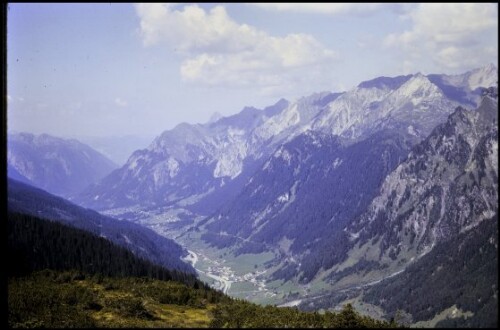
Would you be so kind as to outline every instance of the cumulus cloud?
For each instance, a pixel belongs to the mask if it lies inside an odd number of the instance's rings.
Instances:
[[[182,58],[180,70],[182,79],[187,82],[213,86],[256,86],[268,91],[276,89],[280,85],[289,89],[295,87],[305,79],[318,79],[319,67],[332,62],[337,58],[337,54],[324,46],[312,36],[305,34],[290,34],[283,37],[276,37],[247,24],[239,24],[230,17],[223,6],[216,6],[207,11],[196,5],[187,5],[180,9],[164,4],[137,4],[136,10],[140,20],[140,29],[144,46],[150,46],[165,43],[178,52]]]
[[[453,4],[443,3],[424,3],[418,5],[405,16],[411,21],[412,28],[403,32],[391,34],[385,38],[384,44],[389,47],[401,48],[405,54],[413,59],[423,58],[424,56],[431,57],[435,64],[442,68],[459,69],[467,69],[473,66],[481,66],[498,56],[497,30],[498,26],[498,4],[458,3]],[[496,47],[492,47],[492,43],[496,43]]]
[[[370,12],[381,8],[387,4],[375,3],[253,3],[250,5],[254,5],[264,9],[268,9],[282,11],[308,12],[312,13],[327,14],[335,14],[358,13]]]
[[[114,101],[115,104],[120,107],[125,107],[129,104],[127,102],[119,97],[116,97]]]
[[[300,13],[305,13],[325,15],[349,15],[362,16],[371,15],[381,11],[391,11],[397,13],[402,13],[406,12],[408,8],[413,5],[410,3],[250,3],[247,5],[255,6],[267,10],[295,12]]]

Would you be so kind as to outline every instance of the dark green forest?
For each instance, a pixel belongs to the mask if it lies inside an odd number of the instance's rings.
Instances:
[[[27,274],[32,271],[45,269],[64,270],[74,269],[91,274],[99,273],[105,276],[143,276],[163,280],[176,280],[191,286],[203,284],[192,274],[188,274],[174,270],[169,270],[136,256],[128,250],[116,245],[105,239],[83,230],[74,228],[55,222],[42,219],[28,215],[16,213],[9,213],[8,220],[8,268],[9,275],[20,275]]]
[[[415,263],[409,266],[406,271],[388,281],[384,281],[366,290],[363,299],[367,302],[379,305],[390,315],[394,315],[398,309],[412,314],[414,321],[433,319],[435,311],[440,311],[455,305],[463,311],[470,311],[475,314],[467,319],[462,318],[447,319],[438,323],[437,327],[496,327],[498,323],[498,214],[491,219],[483,220],[475,230],[464,233],[438,245],[430,252]]]
[[[182,262],[180,258],[184,253],[183,248],[173,241],[156,233],[152,230],[129,221],[122,221],[102,215],[95,211],[78,206],[60,197],[48,193],[38,188],[8,178],[8,211],[12,213],[28,214],[40,218],[56,221],[104,237],[114,243],[131,251],[136,255],[169,269],[175,269],[183,272],[195,274],[195,270],[189,264]]]

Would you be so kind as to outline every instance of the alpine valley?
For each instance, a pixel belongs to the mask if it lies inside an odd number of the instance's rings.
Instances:
[[[86,145],[42,135],[38,137],[23,133],[8,137],[9,211],[52,219],[105,236],[141,257],[168,268],[191,273],[195,270],[201,280],[231,296],[264,305],[295,306],[304,311],[339,310],[348,302],[362,314],[387,321],[394,317],[399,324],[422,326],[463,326],[496,327],[498,321],[498,69],[493,64],[458,75],[425,74],[375,78],[345,92],[320,92],[291,101],[283,99],[263,109],[247,107],[232,116],[216,118],[204,124],[183,123],[157,137],[145,148],[133,152],[120,168]],[[67,198],[63,199],[26,184],[33,185]]]

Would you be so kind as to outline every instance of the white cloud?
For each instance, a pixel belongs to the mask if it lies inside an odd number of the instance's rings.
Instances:
[[[305,34],[290,34],[284,37],[276,37],[247,24],[239,24],[229,17],[224,7],[218,5],[207,11],[195,5],[190,5],[177,9],[161,4],[138,4],[135,9],[140,18],[141,33],[145,47],[163,43],[178,51],[183,60],[180,69],[182,79],[186,82],[212,86],[250,86],[259,87],[266,91],[275,90],[281,86],[289,90],[296,88],[306,80],[320,80],[322,72],[318,69],[335,60],[337,56],[334,51],[326,48],[312,36]]]
[[[120,107],[125,107],[129,104],[127,102],[119,97],[116,97],[114,101],[115,104]]]
[[[253,3],[253,5],[266,9],[282,11],[309,12],[311,13],[328,14],[364,13],[378,10],[384,6],[387,7],[387,4],[375,3]]]
[[[458,3],[454,4],[442,3],[425,3],[417,5],[406,17],[412,21],[412,29],[399,33],[395,33],[387,36],[384,41],[385,46],[402,49],[407,57],[414,59],[421,59],[425,57],[430,57],[438,67],[453,69],[469,69],[473,66],[480,66],[492,61],[498,54],[498,4]],[[497,45],[492,48],[492,43]]]

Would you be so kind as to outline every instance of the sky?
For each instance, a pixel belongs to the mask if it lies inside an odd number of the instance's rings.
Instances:
[[[7,16],[7,126],[9,132],[45,133],[62,137],[95,136],[129,136],[154,137],[182,122],[206,123],[216,111],[225,116],[235,114],[247,105],[262,108],[285,98],[291,101],[315,92],[328,91],[339,92],[351,89],[361,82],[380,76],[394,76],[420,72],[426,74],[434,73],[457,74],[492,63],[498,66],[498,3],[419,4],[266,3],[256,4],[226,3],[128,4],[24,4],[9,4]]]

